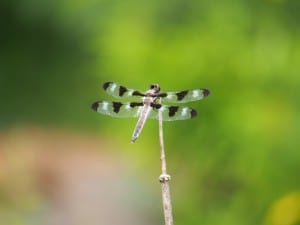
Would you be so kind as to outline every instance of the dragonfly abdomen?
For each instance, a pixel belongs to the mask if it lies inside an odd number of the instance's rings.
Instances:
[[[143,110],[142,108],[141,114],[134,130],[131,141],[134,142],[135,142],[142,130],[148,116],[151,109],[150,105],[146,104],[145,106],[144,104]]]

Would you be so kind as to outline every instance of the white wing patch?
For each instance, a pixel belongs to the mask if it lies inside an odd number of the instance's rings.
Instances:
[[[134,91],[135,90],[128,90],[127,94],[125,95],[129,96],[133,96],[132,95]]]
[[[186,116],[188,112],[188,108],[186,107],[185,106],[182,110],[181,114],[182,116]]]
[[[110,91],[113,92],[114,92],[118,85],[116,83],[112,83],[111,88],[110,86]]]
[[[103,101],[102,104],[102,109],[104,110],[108,110],[108,107],[109,103],[105,101]]]
[[[130,110],[131,108],[130,104],[126,104],[125,107],[126,110]]]
[[[199,90],[193,90],[192,92],[192,96],[193,98],[197,98],[199,95]]]
[[[170,99],[170,101],[173,97],[173,95],[168,94],[166,97],[166,99]]]

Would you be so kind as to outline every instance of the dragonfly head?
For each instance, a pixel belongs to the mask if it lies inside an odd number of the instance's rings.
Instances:
[[[152,90],[155,94],[160,92],[160,88],[159,84],[151,84],[150,86],[150,90]]]

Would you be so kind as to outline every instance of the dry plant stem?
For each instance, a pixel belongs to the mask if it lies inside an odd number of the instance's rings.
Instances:
[[[163,211],[164,211],[165,225],[173,225],[173,220],[172,209],[170,191],[169,180],[170,182],[170,175],[167,174],[167,166],[166,161],[164,148],[163,133],[163,131],[162,112],[159,110],[158,114],[159,118],[159,131],[160,147],[160,151],[161,167],[162,173],[159,178],[160,184],[161,182],[162,191]]]

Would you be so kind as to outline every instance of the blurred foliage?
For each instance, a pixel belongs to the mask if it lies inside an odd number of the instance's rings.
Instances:
[[[0,126],[1,130],[28,124],[95,130],[112,141],[117,138],[124,145],[129,141],[135,120],[118,120],[97,115],[89,109],[91,102],[103,98],[110,98],[101,91],[101,83],[110,80],[145,91],[152,82],[159,82],[163,90],[178,90],[205,86],[211,90],[211,96],[203,101],[189,104],[198,110],[200,115],[196,120],[165,124],[165,139],[170,172],[173,176],[172,186],[176,224],[250,224],[285,225],[299,224],[299,196],[291,193],[299,192],[300,150],[299,138],[300,130],[300,89],[300,2],[296,0],[263,0],[198,1],[194,0],[154,1],[87,0],[35,1],[5,0],[0,3],[0,99],[1,103]],[[145,167],[152,167],[158,153],[153,151],[157,145],[156,123],[148,122],[137,144],[126,148],[139,149],[137,157]],[[291,204],[280,201],[284,196],[288,196]],[[293,216],[283,220],[289,212],[294,212]]]

